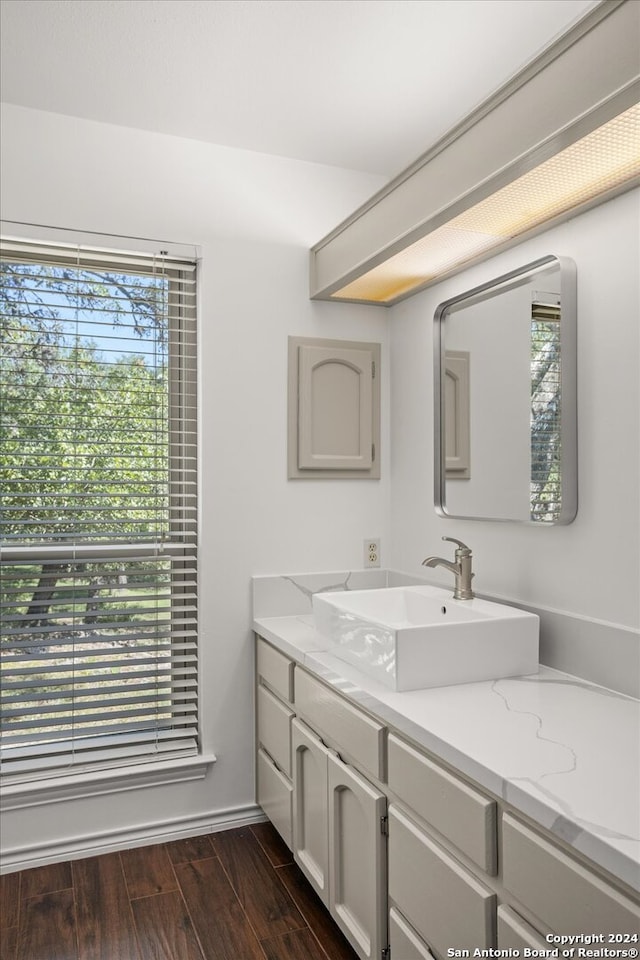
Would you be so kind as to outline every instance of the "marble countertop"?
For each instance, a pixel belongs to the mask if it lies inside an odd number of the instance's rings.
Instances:
[[[329,641],[316,632],[312,614],[258,616],[252,628],[281,651],[393,728],[456,768],[636,890],[640,890],[640,701],[542,665],[537,675],[399,693],[391,691],[331,654]]]

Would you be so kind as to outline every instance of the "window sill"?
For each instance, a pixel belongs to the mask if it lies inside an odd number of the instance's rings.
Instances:
[[[2,785],[0,797],[0,812],[4,813],[13,810],[53,803],[161,786],[195,780],[203,779],[216,759],[213,754],[209,754],[135,765],[86,773],[79,773],[33,781]]]

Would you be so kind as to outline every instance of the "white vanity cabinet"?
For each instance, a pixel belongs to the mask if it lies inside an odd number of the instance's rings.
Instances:
[[[496,893],[491,889],[489,878],[497,872],[496,803],[392,733],[388,736],[388,790],[394,801],[389,806],[388,869],[388,901],[398,923],[411,934],[416,956],[446,957],[448,948],[454,946],[459,949],[489,948],[495,946]]]
[[[546,838],[509,813],[504,813],[502,820],[502,877],[505,890],[552,931],[567,935],[575,935],[590,930],[605,934],[640,935],[640,904],[637,897],[633,900],[607,882],[597,874],[562,850],[550,839]]]
[[[364,960],[378,960],[387,945],[386,900],[386,796],[351,765],[344,762],[336,752],[325,745],[317,734],[297,718],[292,722],[294,803],[293,810],[293,850],[296,861],[359,956]]]
[[[256,662],[257,801],[294,854],[294,858],[361,960],[379,960],[387,946],[386,821],[387,797],[366,775],[376,778],[384,772],[386,728],[311,676],[258,636]]]
[[[291,774],[291,724],[294,714],[292,705],[294,668],[294,663],[258,637],[256,652],[256,724],[257,758],[256,777],[258,802],[289,848],[292,846],[292,811],[293,789]]]
[[[454,945],[461,949],[488,948],[494,945],[495,894],[435,841],[423,827],[418,825],[395,804],[389,806],[389,900],[406,919],[436,957],[446,957],[448,948]]]
[[[402,730],[390,729],[373,711],[365,712],[347,696],[291,661],[272,646],[258,638],[258,801],[294,853],[295,859],[362,960],[448,960],[448,950],[505,949],[549,950],[548,934],[573,935],[587,931],[623,935],[640,934],[640,899],[638,894],[591,863],[501,799],[487,793],[443,761],[406,739]]]
[[[428,950],[439,960],[444,960],[451,945],[461,949],[485,948],[549,950],[548,934],[575,935],[588,931],[626,935],[640,934],[640,905],[638,895],[627,894],[568,851],[550,835],[529,826],[502,802],[490,797],[390,731],[387,746],[389,813],[388,860],[388,895],[390,908],[409,930],[422,953]]]
[[[387,946],[386,819],[387,797],[378,785],[385,777],[386,727],[298,666],[295,673],[296,694],[296,718],[293,722],[294,856],[349,941],[362,960],[378,960]]]

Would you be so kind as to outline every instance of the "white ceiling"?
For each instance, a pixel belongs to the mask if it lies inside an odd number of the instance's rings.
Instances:
[[[23,106],[391,176],[404,168],[579,17],[596,4],[598,0],[1,0],[2,100]]]

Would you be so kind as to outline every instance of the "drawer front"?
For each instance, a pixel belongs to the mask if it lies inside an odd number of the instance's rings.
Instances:
[[[433,956],[426,945],[411,927],[402,915],[397,911],[395,907],[391,907],[389,914],[389,939],[392,958],[401,958],[401,960],[433,960]]]
[[[294,713],[280,701],[265,687],[260,685],[257,692],[258,738],[263,748],[267,751],[280,769],[290,778],[292,774],[291,763],[291,723]]]
[[[389,808],[389,897],[437,957],[446,957],[449,947],[471,949],[494,946],[495,911],[496,896],[433,841],[393,803]]]
[[[505,905],[499,905],[497,913],[498,948],[509,949],[521,949],[525,947],[550,950],[550,944],[514,911]]]
[[[266,815],[280,834],[289,849],[292,849],[292,797],[293,789],[291,784],[275,766],[263,751],[259,749],[257,767],[257,801]]]
[[[640,933],[640,904],[631,900],[550,843],[510,816],[505,814],[502,825],[503,845],[503,885],[541,921],[558,934],[577,934],[589,930],[620,933]]]
[[[293,681],[294,673],[294,663],[261,638],[257,639],[257,674],[278,695],[289,702],[293,703],[294,695]]]
[[[388,784],[393,793],[486,872],[494,875],[497,871],[496,804],[471,787],[436,764],[391,733],[388,739]]]
[[[385,771],[384,726],[368,717],[364,713],[305,672],[297,668],[295,677],[296,691],[296,709],[321,736],[325,736],[336,745],[340,752],[347,755],[377,779],[384,780]]]

